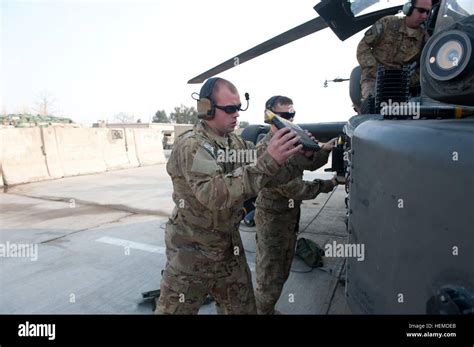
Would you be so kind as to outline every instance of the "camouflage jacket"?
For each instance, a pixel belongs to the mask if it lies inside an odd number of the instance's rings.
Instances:
[[[306,181],[302,180],[303,172],[299,176],[285,184],[274,187],[264,187],[259,193],[256,202],[256,207],[264,210],[268,212],[283,213],[292,210],[301,203],[302,200],[307,200],[315,198],[320,192],[328,193],[335,187],[331,180],[322,180]],[[328,160],[329,152],[320,149],[313,157],[313,166],[310,170],[315,170],[326,164]],[[258,154],[265,151],[271,138],[271,133],[269,133],[257,144]],[[287,165],[291,165],[289,162]]]
[[[399,68],[403,65],[408,65],[414,62],[418,62],[417,68],[411,79],[412,86],[419,85],[419,62],[423,45],[428,40],[428,34],[423,28],[413,29],[409,29],[406,25],[405,17],[391,16],[386,16],[377,21],[371,28],[366,31],[364,36],[357,47],[357,58],[362,70],[361,83],[370,82],[374,83],[376,78],[376,73],[377,63],[393,68]]]
[[[265,151],[254,161],[238,160],[239,156],[232,157],[232,153],[254,153],[256,159],[257,153],[254,145],[231,133],[224,137],[216,135],[202,120],[193,129],[177,138],[167,164],[167,171],[172,180],[175,208],[167,226],[166,236],[167,256],[171,265],[185,272],[194,273],[198,272],[204,275],[216,274],[223,268],[221,263],[230,260],[237,246],[243,252],[238,228],[243,215],[243,200],[256,196],[259,190],[268,184],[280,184],[300,175],[303,170],[313,166],[313,162],[302,155],[292,156],[295,166],[281,166]]]

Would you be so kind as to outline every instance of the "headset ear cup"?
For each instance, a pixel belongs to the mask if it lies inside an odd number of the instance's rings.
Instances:
[[[402,11],[406,16],[410,16],[412,14],[413,10],[413,4],[411,0],[403,5]]]
[[[214,109],[213,104],[211,100],[207,98],[202,98],[197,102],[198,118],[205,119],[212,119],[214,116]]]

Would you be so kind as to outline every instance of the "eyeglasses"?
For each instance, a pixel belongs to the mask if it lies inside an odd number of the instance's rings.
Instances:
[[[273,112],[276,114],[280,116],[285,119],[289,120],[295,117],[295,112]]]
[[[229,114],[233,114],[239,111],[242,111],[241,106],[241,104],[237,105],[229,105],[223,106],[215,105],[215,107],[219,109],[224,111],[225,113]]]
[[[425,13],[425,14],[429,15],[431,11],[431,9],[427,9],[419,7],[413,7],[421,14]]]

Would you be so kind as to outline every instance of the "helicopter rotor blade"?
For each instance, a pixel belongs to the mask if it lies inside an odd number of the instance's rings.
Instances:
[[[235,56],[221,64],[195,77],[188,81],[189,84],[195,84],[204,82],[208,78],[216,75],[261,55],[294,41],[321,30],[328,26],[324,20],[320,17],[317,17],[313,19],[268,40],[240,54]]]

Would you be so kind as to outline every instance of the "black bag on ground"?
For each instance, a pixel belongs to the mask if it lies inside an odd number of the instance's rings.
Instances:
[[[296,248],[296,253],[306,264],[312,268],[323,267],[323,257],[325,254],[324,250],[317,244],[313,241],[305,238],[298,238]]]

